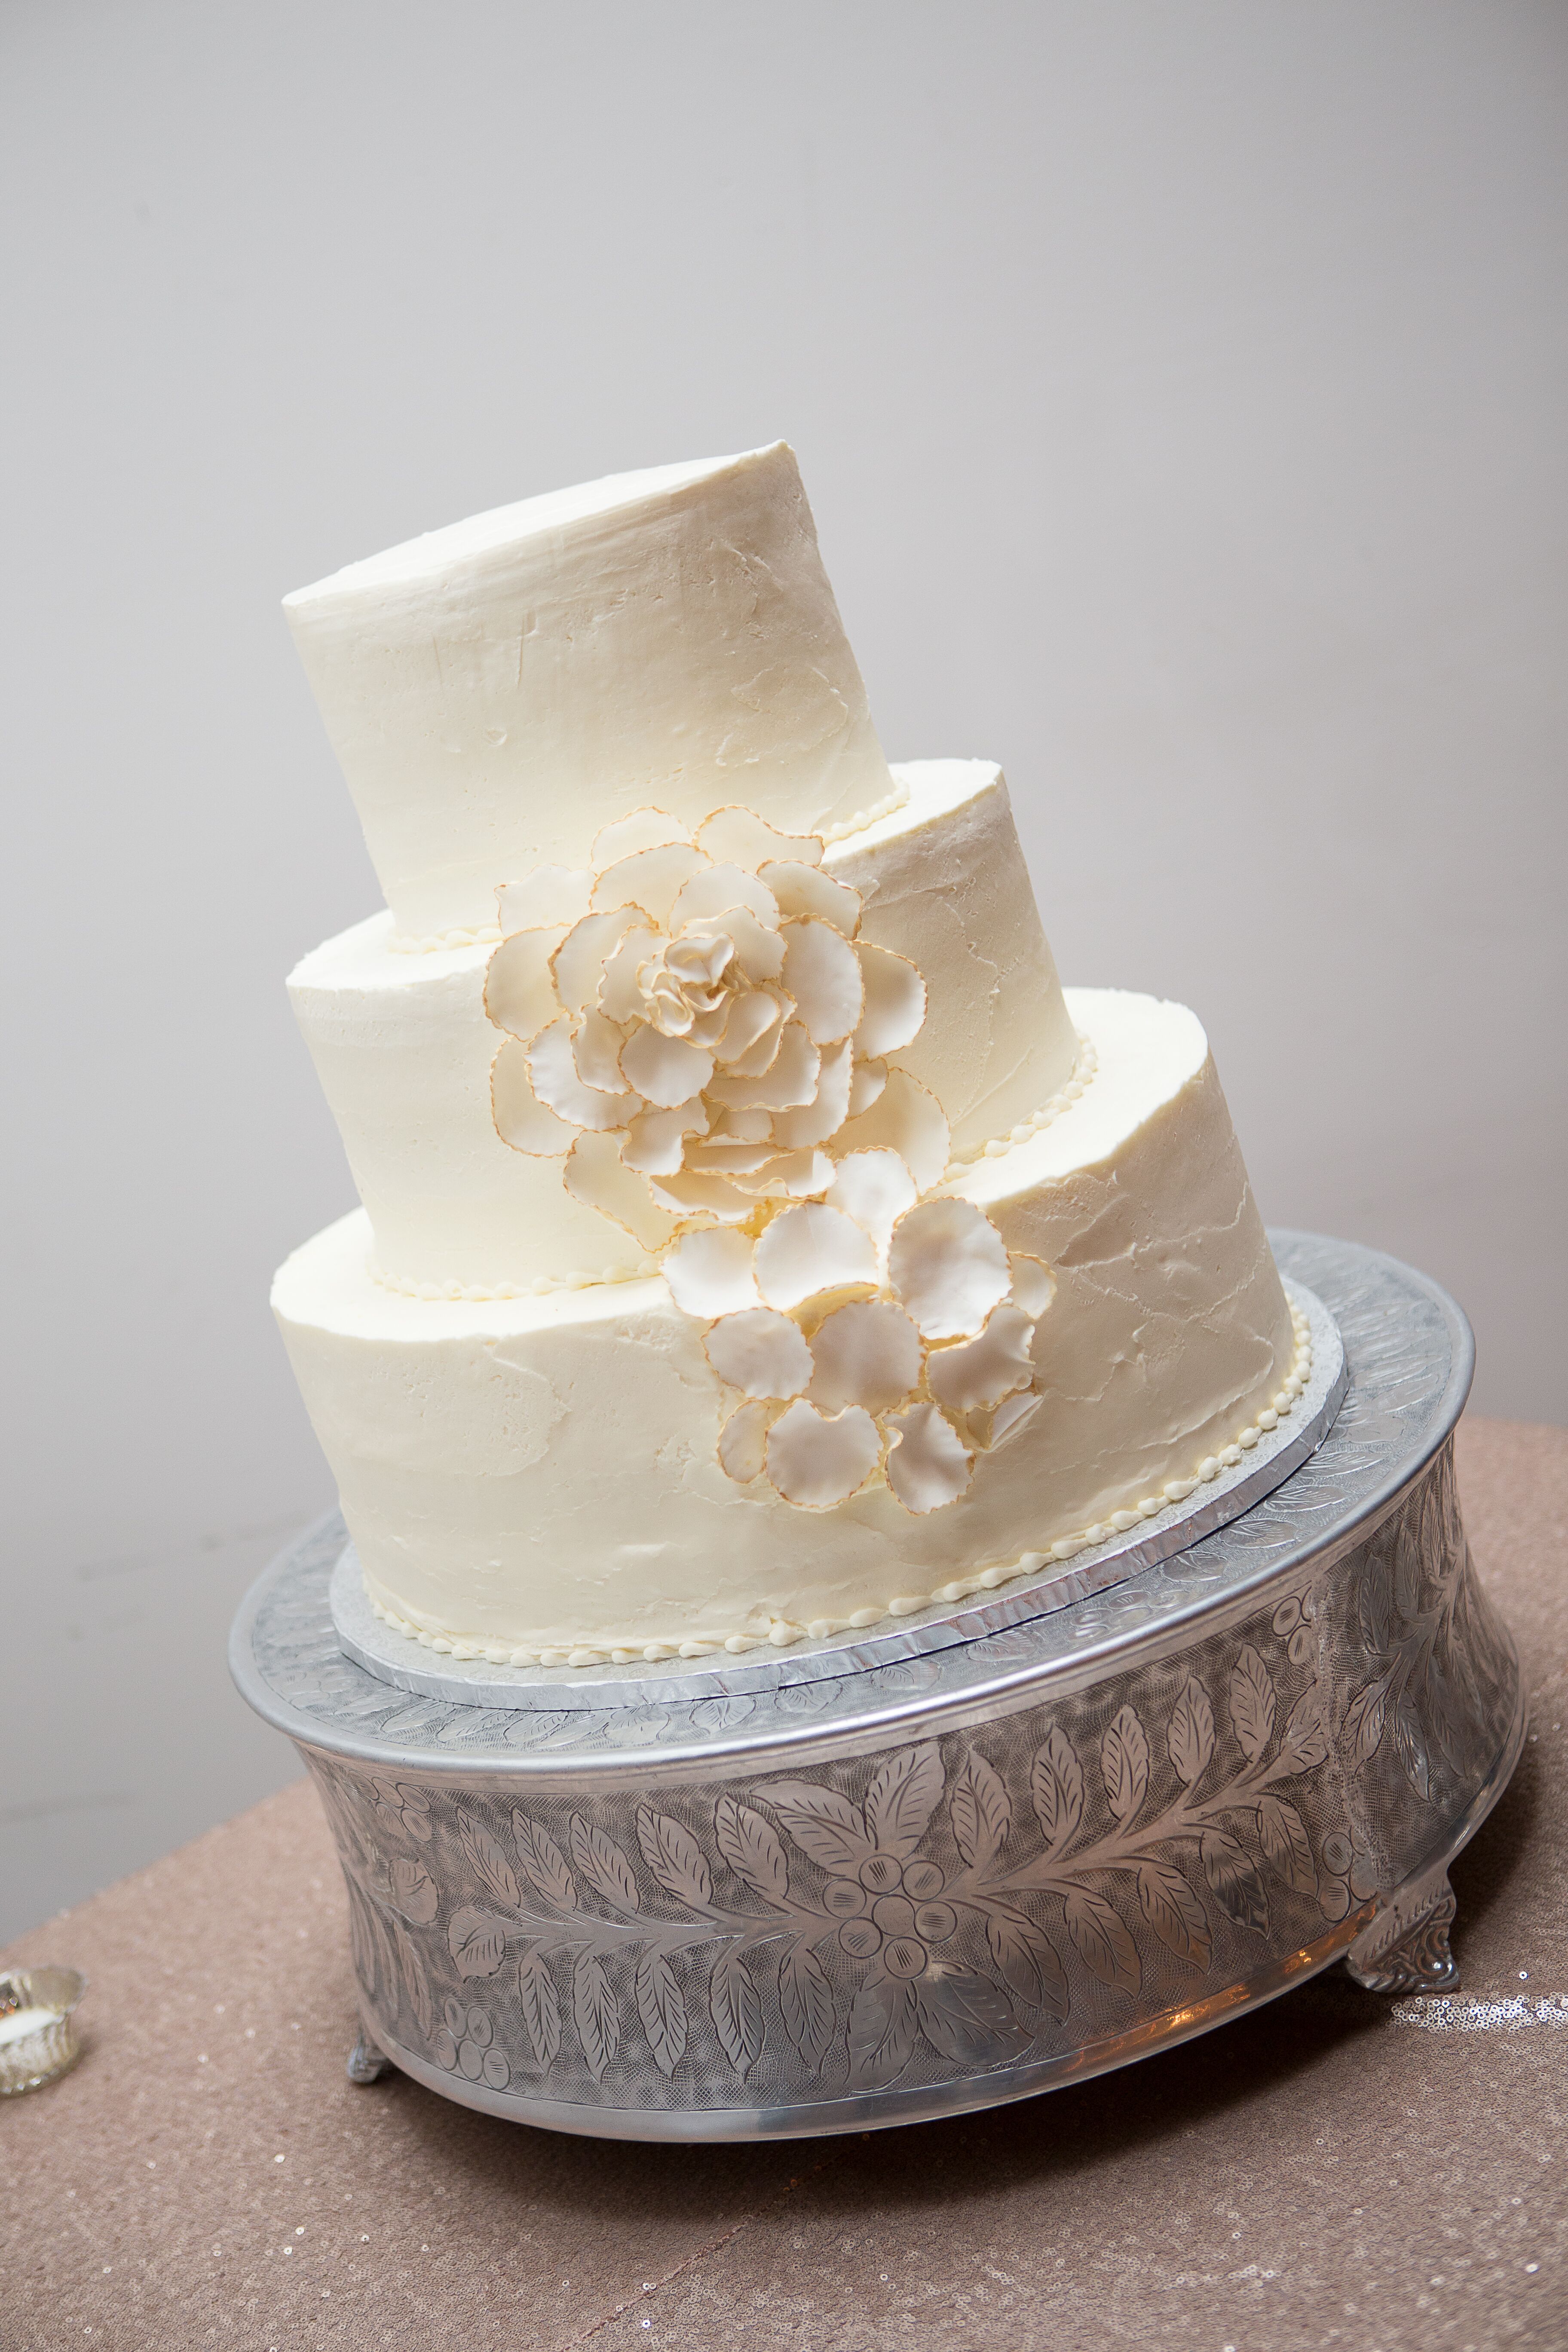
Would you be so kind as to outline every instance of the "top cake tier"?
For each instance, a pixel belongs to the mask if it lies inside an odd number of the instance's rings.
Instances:
[[[399,932],[417,940],[494,926],[497,885],[544,863],[581,866],[603,824],[651,801],[691,825],[731,800],[752,807],[784,831],[840,838],[898,805],[903,797],[884,759],[822,560],[793,451],[783,442],[742,456],[637,472],[523,501],[407,542],[289,596],[284,606]]]

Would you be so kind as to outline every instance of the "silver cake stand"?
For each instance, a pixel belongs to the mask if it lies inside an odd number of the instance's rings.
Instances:
[[[513,1669],[436,1656],[370,1616],[336,1516],[298,1539],[253,1587],[235,1622],[230,1663],[248,1703],[296,1742],[319,1787],[345,1873],[363,2021],[349,2073],[373,2082],[389,2063],[460,2103],[552,2128],[629,2138],[763,2138],[907,2123],[1033,2094],[1142,2057],[1243,2013],[1340,1958],[1373,1991],[1451,1990],[1449,1864],[1503,1791],[1524,1736],[1519,1671],[1511,1640],[1474,1575],[1457,1505],[1450,1445],[1474,1363],[1468,1326],[1440,1287],[1379,1253],[1302,1234],[1273,1235],[1280,1267],[1314,1323],[1313,1385],[1272,1439],[1179,1507],[1033,1583],[844,1643],[658,1668]]]

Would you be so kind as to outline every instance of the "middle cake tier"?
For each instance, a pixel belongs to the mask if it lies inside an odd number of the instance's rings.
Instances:
[[[532,1158],[502,1141],[491,1113],[491,1070],[502,1036],[485,1013],[485,980],[495,938],[426,951],[399,946],[390,913],[363,922],[308,955],[290,976],[289,992],[374,1232],[370,1261],[387,1287],[417,1297],[514,1297],[624,1279],[652,1271],[653,1261],[632,1234],[566,1192],[560,1160]],[[959,1167],[1040,1124],[1084,1074],[1082,1054],[1041,926],[1000,771],[985,761],[929,761],[894,769],[909,797],[899,811],[828,848],[824,868],[863,899],[862,939],[913,962],[942,1008],[895,1060],[942,1104]]]

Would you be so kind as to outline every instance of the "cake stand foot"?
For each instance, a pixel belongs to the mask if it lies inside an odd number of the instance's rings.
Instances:
[[[348,2058],[346,2069],[349,2081],[357,2085],[368,2085],[375,2083],[391,2068],[392,2063],[362,2028]]]
[[[1354,1980],[1370,1992],[1400,1994],[1436,1994],[1453,1992],[1460,1982],[1460,1970],[1448,1941],[1458,1906],[1445,1870],[1427,1879],[1419,1890],[1396,1900],[1352,1945],[1345,1958],[1346,1969]]]

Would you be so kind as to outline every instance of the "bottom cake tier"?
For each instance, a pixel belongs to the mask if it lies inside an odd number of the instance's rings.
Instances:
[[[1045,1261],[1057,1284],[1032,1342],[1040,1405],[1013,1438],[978,1457],[968,1491],[950,1506],[915,1517],[879,1482],[831,1510],[806,1511],[727,1475],[719,1459],[720,1427],[733,1406],[703,1352],[703,1325],[679,1309],[661,1276],[513,1299],[409,1299],[375,1281],[365,1215],[348,1216],[299,1250],[279,1273],[273,1302],[309,1411],[337,1481],[373,1605],[419,1639],[500,1662],[572,1664],[737,1651],[859,1628],[1030,1573],[1163,1507],[1293,1408],[1306,1378],[1306,1340],[1278,1276],[1201,1025],[1186,1008],[1121,991],[1068,991],[1071,1016],[1094,1050],[1097,1074],[1078,1100],[1028,1140],[963,1169],[944,1189],[982,1207],[1009,1248]]]

